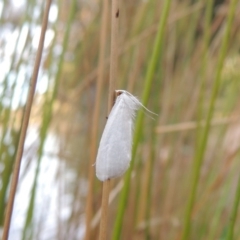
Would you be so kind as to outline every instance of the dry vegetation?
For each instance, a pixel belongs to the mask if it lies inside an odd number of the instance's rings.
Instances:
[[[154,120],[140,111],[136,120],[132,165],[125,177],[111,181],[108,239],[212,240],[219,239],[240,239],[240,210],[239,206],[240,186],[240,114],[240,5],[238,0],[172,0],[168,11],[164,5],[167,1],[146,0],[120,1],[119,50],[117,89],[125,89],[138,96],[145,106],[159,115]],[[92,227],[87,239],[97,239],[99,227],[99,209],[101,205],[102,185],[95,177],[91,179],[92,163],[106,121],[110,55],[110,6],[105,12],[107,25],[103,28],[103,1],[89,0],[54,0],[52,4],[49,21],[46,43],[38,83],[22,165],[17,195],[26,197],[17,201],[10,232],[10,239],[83,239],[86,215],[91,211]],[[26,95],[33,68],[36,52],[35,44],[42,18],[45,1],[28,0],[17,6],[11,1],[0,1],[2,7],[0,27],[0,229],[3,224],[11,177],[26,99]],[[88,197],[89,181],[92,181],[92,197]],[[33,138],[31,132],[34,128],[36,134]],[[106,29],[105,38],[100,37]]]

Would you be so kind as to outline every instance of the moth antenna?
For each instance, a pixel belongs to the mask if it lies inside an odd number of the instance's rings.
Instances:
[[[125,93],[130,96],[131,96],[133,101],[138,104],[146,111],[149,113],[153,114],[153,115],[157,116],[159,115],[151,111],[147,108],[133,95],[127,91],[125,90],[116,90],[116,92],[117,96],[122,95],[120,94]]]

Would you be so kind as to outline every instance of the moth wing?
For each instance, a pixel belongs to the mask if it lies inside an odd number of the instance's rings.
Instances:
[[[110,114],[102,136],[99,147],[98,152],[96,163],[96,174],[99,180],[104,181],[108,179],[117,177],[122,175],[127,169],[129,165],[131,159],[132,137],[132,127],[133,121],[132,116],[133,116],[132,112],[133,110],[129,108],[125,101],[126,100],[124,94],[121,94],[118,98]]]

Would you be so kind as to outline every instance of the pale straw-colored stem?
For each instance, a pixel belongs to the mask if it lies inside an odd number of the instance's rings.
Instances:
[[[110,113],[112,107],[114,102],[115,94],[115,87],[116,79],[118,75],[117,71],[118,61],[118,36],[119,18],[120,14],[119,5],[119,0],[112,0],[111,20],[111,46],[110,65],[110,73],[109,88],[108,107],[108,113]]]
[[[109,87],[108,108],[108,112],[109,114],[114,103],[115,97],[115,86],[117,76],[118,56],[118,35],[119,17],[120,13],[119,4],[119,0],[112,0],[111,21],[111,46],[110,67],[110,74]],[[101,207],[102,211],[101,217],[100,228],[99,239],[102,240],[106,240],[107,238],[107,234],[108,212],[108,204],[110,188],[110,180],[106,180],[108,181],[103,182],[102,203]]]
[[[174,124],[159,126],[156,129],[156,133],[160,134],[164,133],[168,133],[182,131],[194,130],[198,128],[199,127],[203,128],[205,126],[206,122],[206,120],[202,120],[198,125],[198,122],[196,121],[183,122]],[[223,125],[238,121],[240,119],[238,118],[233,116],[231,117],[221,118],[213,119],[210,124],[212,126],[216,126]]]
[[[42,55],[44,45],[45,33],[47,28],[48,18],[50,8],[51,4],[51,0],[47,0],[43,18],[42,25],[41,34],[38,47],[34,68],[29,88],[28,96],[24,113],[23,118],[22,126],[17,151],[14,167],[9,197],[7,206],[5,219],[4,223],[2,240],[7,240],[8,238],[11,219],[13,208],[15,197],[18,181],[21,163],[26,136],[32,105],[35,92],[38,74]]]
[[[105,60],[106,44],[108,24],[108,0],[104,0],[103,3],[102,20],[101,25],[100,44],[99,57],[98,70],[98,74],[96,94],[95,103],[93,113],[93,121],[91,135],[90,159],[88,174],[88,180],[89,182],[88,187],[88,191],[86,211],[86,227],[85,240],[91,239],[91,224],[93,209],[92,210],[93,198],[93,193],[94,179],[95,177],[93,165],[96,159],[98,128],[101,95],[102,95],[102,88],[104,80]]]
[[[107,239],[107,235],[108,215],[108,204],[109,200],[110,184],[110,179],[103,182],[102,200],[101,209],[101,217],[100,226],[99,239],[101,240],[105,240]]]

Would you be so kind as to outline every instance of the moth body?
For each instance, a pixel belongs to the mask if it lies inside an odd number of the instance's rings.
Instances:
[[[133,96],[129,93],[122,90],[116,91],[121,94],[116,98],[116,101],[108,117],[107,122],[100,141],[96,162],[96,175],[99,180],[104,181],[113,178],[118,177],[123,175],[128,168],[130,164],[131,159],[132,143],[132,138],[134,123],[134,119],[136,112],[140,107],[142,105],[137,98]]]

